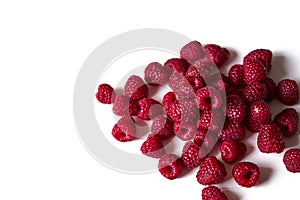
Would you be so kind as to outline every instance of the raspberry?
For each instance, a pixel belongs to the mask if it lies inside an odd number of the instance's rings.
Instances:
[[[140,109],[137,101],[129,100],[131,99],[127,96],[123,95],[118,95],[115,97],[115,101],[113,107],[113,113],[119,116],[135,116],[138,114],[139,110]]]
[[[121,142],[126,142],[131,141],[135,138],[136,132],[136,128],[133,121],[130,117],[122,117],[114,126],[112,130],[112,134],[114,138]]]
[[[280,131],[278,126],[274,123],[267,123],[269,124],[262,125],[259,132],[257,139],[257,145],[260,151],[264,153],[280,153],[284,150],[285,146],[284,140],[281,132]]]
[[[259,60],[265,66],[268,71],[270,71],[272,66],[271,61],[272,63],[272,52],[270,50],[266,49],[258,49],[251,51],[249,54],[244,57],[244,60],[250,59]]]
[[[138,117],[143,120],[149,120],[155,118],[155,117],[160,115],[163,114],[163,109],[160,103],[157,101],[153,99],[149,98],[145,98],[141,100],[138,103],[140,107],[140,109],[138,113]]]
[[[217,109],[221,107],[222,103],[222,101],[221,97],[219,93],[214,87],[210,86],[207,86],[200,89],[196,92],[196,98],[198,105],[201,110],[211,110],[211,108]]]
[[[168,67],[163,66],[159,63],[158,62],[155,62],[151,63],[145,68],[144,73],[145,81],[150,85],[164,85],[168,83],[169,78],[171,75],[173,71],[173,70]]]
[[[285,137],[289,137],[295,134],[297,134],[296,133],[298,129],[298,125],[299,117],[297,111],[293,108],[287,108],[285,109],[275,116],[274,121],[280,128],[280,129],[282,133]]]
[[[173,122],[168,118],[162,115],[160,116],[158,116],[153,120],[151,128],[151,132],[153,135],[157,135],[161,139],[167,139],[173,136],[174,135],[173,126]]]
[[[130,76],[125,84],[125,88],[124,86],[125,91],[125,95],[129,96],[131,100],[138,101],[142,99],[147,97],[148,95],[148,88],[144,81],[138,76],[134,75],[133,75],[131,76]]]
[[[204,86],[203,80],[202,78],[192,77],[186,77],[186,79],[193,89],[194,91],[195,92]]]
[[[202,200],[228,200],[227,196],[217,187],[215,186],[209,186],[205,188],[202,191]]]
[[[202,129],[206,130],[217,131],[224,125],[220,123],[222,122],[221,117],[219,113],[215,113],[212,115],[211,111],[203,111],[200,115],[198,122],[198,126],[197,124],[198,129]]]
[[[296,81],[288,79],[283,79],[285,80],[280,81],[277,86],[277,96],[280,101],[284,104],[289,105],[293,105],[297,103],[299,98],[299,92],[298,87]]]
[[[115,94],[114,89],[108,84],[100,84],[98,88],[98,90],[95,96],[96,96],[96,99],[101,103],[106,104],[110,104],[114,102]]]
[[[243,64],[244,74],[243,78],[246,83],[249,84],[256,82],[261,81],[265,79],[267,74],[267,71],[263,64],[258,60],[246,59]]]
[[[165,94],[162,101],[163,106],[166,112],[167,109],[168,111],[168,107],[177,100],[176,96],[174,92],[169,92]]]
[[[245,135],[245,133],[244,126],[239,122],[232,122],[228,120],[226,120],[223,129],[220,133],[219,138],[221,141],[232,140],[240,140],[244,139]]]
[[[267,88],[265,85],[259,82],[255,82],[248,85],[244,88],[243,95],[243,99],[248,102],[251,102],[257,100],[264,99],[266,98],[268,93]]]
[[[220,147],[221,156],[223,160],[224,161],[228,163],[233,163],[238,161],[239,160],[246,154],[247,148],[245,144],[241,142],[233,140],[227,140],[223,142]]]
[[[289,149],[289,150],[285,152],[284,156],[283,161],[285,165],[287,170],[294,173],[300,172],[300,149],[294,148],[293,149]]]
[[[246,105],[242,99],[239,96],[235,95],[231,95],[227,97],[227,103],[226,116],[232,121],[241,122],[245,118],[246,112]]]
[[[196,177],[198,182],[203,185],[208,185],[215,184],[223,182],[227,174],[227,172],[223,163],[220,162],[217,158],[213,156],[209,156],[202,162],[197,173]]]
[[[158,168],[161,174],[168,179],[172,180],[177,178],[180,176],[183,166],[182,160],[177,156],[173,154],[167,154],[165,155],[164,155],[159,159]]]
[[[177,72],[174,72],[171,76],[169,81],[169,85],[171,89],[172,89],[179,99],[191,99],[195,98],[195,93],[193,88],[186,78],[184,76]]]
[[[220,47],[219,45],[213,44],[208,44],[203,47],[203,48],[206,53],[207,53],[211,60],[215,63],[217,67],[220,67],[225,64],[225,62],[229,59],[230,55],[230,52],[225,48]]]
[[[190,62],[195,62],[195,61],[200,59],[203,55],[204,54],[202,46],[198,41],[191,41],[183,47],[182,48],[180,51],[180,57],[185,59]]]
[[[197,129],[197,127],[195,123],[185,123],[175,122],[174,125],[174,132],[176,136],[182,140],[189,140],[193,139],[196,133]]]
[[[164,64],[164,65],[169,67],[176,71],[182,75],[184,76],[189,67],[189,62],[188,64],[187,60],[180,58],[174,58],[167,60]]]
[[[160,138],[159,137],[154,135],[155,136],[149,136],[143,143],[140,149],[142,153],[143,154],[147,156],[155,158],[159,158],[166,153],[165,152],[164,146]]]
[[[268,77],[266,79],[261,82],[261,83],[265,85],[267,89],[267,97],[265,99],[266,102],[271,102],[276,96],[277,91],[276,86],[276,84],[273,79],[272,79]]]
[[[232,173],[233,177],[238,184],[244,187],[248,187],[247,188],[255,186],[259,184],[260,171],[259,167],[255,164],[250,162],[242,162],[235,164],[235,165],[232,170]]]
[[[190,141],[191,142],[188,142],[184,145],[181,158],[185,166],[190,169],[194,168],[200,165],[204,158],[204,157],[201,153],[200,147],[194,143]]]
[[[200,70],[199,70],[194,66],[190,66],[186,72],[185,77],[188,78],[202,78],[201,73],[200,75]]]
[[[193,139],[193,142],[199,146],[201,146],[203,143],[205,139],[207,134],[207,130],[201,129],[197,131]]]
[[[271,120],[271,113],[270,108],[268,104],[262,100],[256,100],[258,101],[254,101],[251,103],[247,112],[247,117],[246,124],[249,130],[253,132],[255,132],[259,131],[260,126],[267,123]]]
[[[236,64],[232,66],[229,71],[228,74],[229,81],[232,86],[232,87],[237,88],[243,87],[243,86],[245,83],[243,77],[243,65],[237,64]]]

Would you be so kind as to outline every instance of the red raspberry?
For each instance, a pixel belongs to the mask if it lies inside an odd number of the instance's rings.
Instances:
[[[138,113],[138,117],[143,120],[149,120],[155,118],[155,117],[163,114],[163,109],[160,103],[157,101],[153,99],[149,98],[145,98],[141,100],[138,103],[140,107],[140,109]]]
[[[138,76],[134,75],[130,76],[132,77],[129,77],[126,83],[124,88],[125,90],[125,94],[130,97],[131,100],[138,101],[142,99],[147,97],[148,95],[148,88],[144,81]]]
[[[220,95],[219,92],[214,87],[210,86],[207,86],[200,89],[196,92],[196,98],[198,105],[201,110],[211,110],[212,108],[217,109],[219,109],[220,108],[222,104],[222,100]]]
[[[197,127],[195,123],[185,123],[175,122],[174,125],[174,132],[176,136],[182,140],[189,140],[193,139],[196,133],[197,129]]]
[[[279,127],[274,123],[267,123],[269,124],[262,125],[259,132],[257,139],[257,145],[260,151],[264,153],[280,153],[284,150],[285,146],[285,143],[281,132],[280,131]]]
[[[177,100],[176,96],[174,92],[169,92],[165,94],[162,101],[163,106],[165,110],[167,110],[169,106]]]
[[[209,156],[202,162],[200,166],[196,176],[197,180],[200,184],[205,185],[217,184],[223,182],[225,177],[226,177],[227,173],[226,169],[223,163],[220,162],[217,158],[213,156]]]
[[[173,122],[168,118],[162,115],[160,116],[158,116],[153,120],[151,128],[151,133],[160,137],[160,139],[167,139],[173,136],[174,135],[173,126]]]
[[[190,66],[186,72],[185,77],[188,78],[202,78],[201,74],[199,69],[198,69],[194,66]]]
[[[197,131],[193,139],[193,142],[199,146],[201,146],[203,143],[205,139],[207,134],[207,130],[201,129]]]
[[[230,52],[225,48],[220,47],[219,45],[213,44],[208,44],[203,47],[203,48],[206,53],[207,53],[210,58],[210,60],[214,62],[218,68],[225,64],[225,62],[229,59],[230,55]]]
[[[287,79],[283,79],[285,80],[280,81],[277,86],[277,96],[280,101],[284,104],[289,105],[293,105],[297,103],[299,99],[299,92],[297,84],[297,82],[293,80]]]
[[[203,51],[202,45],[197,41],[191,41],[183,47],[182,48],[180,51],[180,57],[185,59],[190,62],[196,62],[194,61],[198,60],[203,57],[204,52]]]
[[[289,149],[289,150],[285,152],[284,156],[283,161],[285,165],[287,170],[291,172],[296,173],[300,172],[300,149],[292,148],[294,149]]]
[[[151,63],[145,68],[144,73],[145,81],[150,85],[163,85],[167,84],[171,75],[173,71],[173,70],[168,67],[163,66],[159,63],[158,62],[154,62],[152,63]]]
[[[219,129],[224,125],[220,123],[222,122],[221,117],[219,113],[215,113],[212,115],[211,111],[203,111],[200,115],[198,122],[198,126],[197,124],[198,129],[201,129],[215,131],[219,131]]]
[[[179,73],[184,76],[189,67],[189,62],[188,64],[187,60],[180,58],[173,58],[168,60],[163,64],[166,66],[167,66],[176,71]]]
[[[96,99],[101,103],[106,104],[110,104],[114,102],[115,94],[114,89],[108,84],[100,84],[98,88],[98,90],[95,96],[96,96]]]
[[[119,116],[135,116],[138,114],[139,110],[140,109],[137,101],[129,100],[131,99],[127,96],[123,95],[119,95],[115,97],[115,101],[113,107],[113,113]]]
[[[244,74],[244,81],[248,84],[250,84],[256,82],[261,81],[265,79],[267,74],[267,71],[263,64],[258,60],[246,59],[243,64]]]
[[[250,162],[242,162],[235,164],[235,165],[232,170],[232,173],[233,177],[238,184],[244,187],[248,187],[247,188],[255,186],[259,184],[260,171],[259,167],[255,164]]]
[[[209,186],[205,188],[202,191],[202,200],[228,200],[227,196],[217,187],[215,186]]]
[[[272,66],[272,52],[270,50],[266,49],[258,49],[251,51],[249,54],[244,57],[244,60],[250,59],[259,60],[265,66],[268,71],[270,71]]]
[[[267,102],[271,102],[276,96],[277,91],[276,86],[276,82],[275,84],[274,80],[268,77],[266,79],[261,82],[261,83],[265,85],[267,89],[267,96],[265,100]]]
[[[195,94],[194,90],[192,86],[184,76],[177,72],[174,72],[171,76],[169,81],[169,85],[170,87],[180,100],[181,99],[193,99],[195,98]]]
[[[173,154],[167,154],[165,155],[164,155],[159,159],[158,168],[161,174],[168,179],[172,180],[177,178],[180,176],[183,166],[182,160],[177,156]]]
[[[260,126],[267,123],[271,120],[271,113],[270,108],[268,104],[262,100],[256,100],[258,101],[254,101],[251,103],[247,112],[247,120],[245,121],[247,126],[250,131],[255,132],[259,131]]]
[[[232,121],[241,122],[245,118],[246,112],[246,105],[242,99],[239,96],[235,95],[231,95],[227,97],[227,103],[226,116]]]
[[[114,126],[112,130],[112,134],[114,138],[121,142],[126,142],[131,141],[135,138],[136,132],[136,128],[134,124],[134,121],[129,117],[122,117]]]
[[[240,140],[244,139],[245,135],[245,133],[244,126],[240,123],[242,122],[232,122],[228,120],[226,120],[223,129],[220,133],[219,138],[221,141],[232,140]]]
[[[279,126],[282,133],[285,137],[289,137],[295,134],[297,134],[296,133],[298,129],[298,125],[299,117],[297,111],[293,108],[287,108],[285,109],[275,116],[274,122]]]
[[[164,146],[161,140],[158,136],[152,135],[154,136],[150,136],[145,140],[140,149],[142,153],[143,154],[147,156],[155,158],[159,158],[166,153],[165,152]]]
[[[265,85],[259,82],[255,82],[248,85],[244,88],[243,95],[243,99],[248,102],[252,102],[253,101],[262,99],[266,99],[268,93],[267,88]]]
[[[190,141],[191,142],[188,142],[184,145],[181,158],[185,166],[190,169],[194,168],[200,165],[203,160],[205,156],[206,155],[202,155],[201,151],[199,146],[194,143]]]
[[[223,160],[224,161],[228,163],[232,163],[236,162],[241,159],[246,154],[247,148],[245,144],[241,142],[233,140],[227,140],[223,142],[220,147],[221,156]]]
[[[232,86],[232,87],[237,88],[242,88],[245,83],[243,77],[243,65],[237,64],[236,64],[232,66],[229,71],[228,74],[229,81]]]

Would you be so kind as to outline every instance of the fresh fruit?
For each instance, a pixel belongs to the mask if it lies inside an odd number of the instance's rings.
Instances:
[[[250,59],[254,60],[258,60],[264,65],[268,72],[269,71],[270,71],[272,67],[272,52],[270,50],[266,49],[257,49],[252,51],[244,57],[244,60],[248,60]]]
[[[152,136],[150,136],[145,140],[140,149],[142,153],[143,154],[147,156],[155,158],[159,158],[166,153],[165,152],[164,146],[161,140],[158,136],[154,135]]]
[[[169,118],[162,115],[155,117],[152,123],[151,128],[151,132],[153,135],[157,135],[161,139],[167,139],[173,136],[174,134],[173,127],[173,123]]]
[[[214,44],[208,44],[203,47],[204,51],[208,54],[207,56],[209,57],[210,61],[212,61],[217,65],[215,66],[220,67],[224,65],[227,60],[228,60],[230,56],[230,52],[225,48],[223,48],[218,45]]]
[[[274,121],[280,128],[281,132],[282,132],[283,136],[288,137],[295,135],[298,130],[298,125],[299,117],[297,111],[293,108],[286,108],[275,116]]]
[[[202,200],[228,200],[227,196],[217,187],[215,186],[209,186],[205,188],[202,191]]]
[[[268,94],[267,87],[263,84],[259,82],[255,82],[248,85],[244,88],[243,95],[243,99],[248,102],[252,102],[253,101],[262,99],[266,99],[266,98]]]
[[[242,158],[245,154],[247,150],[247,148],[245,144],[241,142],[234,140],[227,140],[221,143],[220,149],[222,160],[228,163],[232,163],[236,162]]]
[[[204,111],[208,111],[212,109],[218,109],[220,108],[222,104],[222,100],[220,95],[219,92],[214,87],[210,86],[206,86],[198,90],[196,94],[196,98],[198,105],[199,108]]]
[[[294,80],[289,79],[285,79],[281,81],[280,81],[277,86],[277,98],[284,104],[289,105],[293,105],[297,103],[299,99],[299,90],[297,84],[298,83]]]
[[[159,172],[165,177],[168,179],[172,180],[177,178],[180,176],[183,166],[182,160],[177,156],[174,154],[166,154],[161,157],[160,157],[158,165]]]
[[[114,102],[115,94],[114,89],[108,84],[103,83],[105,84],[100,84],[98,88],[98,90],[95,96],[96,96],[96,99],[101,103],[106,104],[110,104]]]
[[[242,88],[245,83],[243,77],[244,72],[243,69],[243,65],[239,64],[236,64],[232,66],[229,71],[228,74],[229,81],[232,86],[232,87],[237,88]]]
[[[230,139],[231,140],[240,140],[244,139],[245,135],[245,131],[244,127],[241,122],[234,122],[227,120],[226,120],[222,131],[220,132],[219,137],[220,141],[225,141]]]
[[[261,81],[265,79],[267,75],[267,70],[263,64],[258,60],[248,59],[244,60],[243,67],[244,72],[243,76],[246,83],[249,84],[256,82]]]
[[[130,100],[130,99],[128,96],[124,95],[118,95],[115,97],[115,101],[112,110],[115,115],[122,116],[136,116],[138,113],[140,109],[140,108],[137,101]]]
[[[136,132],[136,128],[134,124],[134,121],[129,117],[122,117],[114,126],[112,130],[112,136],[117,140],[121,142],[126,142],[131,141],[134,139],[135,139]]]
[[[163,114],[163,108],[161,104],[157,101],[151,98],[144,98],[138,102],[140,109],[138,113],[138,117],[143,120],[148,120],[153,119],[158,116]]]
[[[204,54],[202,45],[197,41],[192,41],[190,42],[184,46],[182,48],[180,51],[180,57],[185,59],[189,62],[194,62],[202,58],[203,54]]]
[[[250,131],[255,132],[259,131],[261,125],[268,123],[271,119],[271,113],[269,105],[264,101],[262,100],[258,100],[252,102],[249,107],[247,113],[246,125]]]
[[[246,115],[246,105],[242,99],[239,96],[235,95],[229,95],[231,96],[227,96],[227,104],[226,115],[228,119],[232,121],[239,122],[243,121]]]
[[[299,173],[300,171],[300,149],[296,148],[292,148],[285,152],[284,156],[283,161],[285,165],[287,170],[294,173]]]
[[[247,188],[252,187],[258,185],[260,176],[260,171],[259,167],[255,164],[250,162],[242,162],[235,164],[232,170],[232,174],[235,181],[240,185]]]
[[[131,76],[130,76],[125,84],[124,88],[125,94],[126,95],[132,100],[134,101],[138,101],[142,99],[147,97],[148,95],[148,87],[143,80],[139,76],[133,75]]]
[[[166,66],[174,70],[184,76],[185,76],[185,74],[189,67],[189,63],[185,59],[181,58],[174,58],[167,60],[164,64],[164,66]]]
[[[190,141],[188,142],[186,142],[183,148],[182,154],[181,158],[184,164],[187,168],[192,169],[200,165],[206,155],[202,155],[201,152],[200,147],[194,143]]]
[[[277,91],[276,84],[272,78],[267,77],[267,78],[260,82],[265,85],[267,89],[267,97],[265,99],[266,102],[271,102],[276,96]]]
[[[169,78],[171,75],[173,71],[170,67],[163,66],[159,63],[157,62],[153,62],[149,64],[148,65],[144,71],[144,78],[147,84],[148,83],[150,85],[164,85],[168,83]]]

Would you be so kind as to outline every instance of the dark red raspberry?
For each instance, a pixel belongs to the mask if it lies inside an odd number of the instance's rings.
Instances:
[[[271,120],[271,113],[270,108],[268,104],[262,100],[256,100],[258,101],[254,101],[251,103],[247,112],[247,117],[246,122],[245,120],[247,126],[250,131],[255,132],[259,131],[260,126],[267,123]]]
[[[241,142],[234,140],[227,140],[223,142],[222,143],[220,147],[221,156],[223,160],[224,161],[228,163],[233,163],[238,161],[243,158],[244,155],[246,154],[247,148],[245,144]]]
[[[180,51],[180,57],[185,59],[190,62],[194,62],[199,59],[202,58],[203,54],[204,54],[202,45],[197,41],[192,41],[190,42],[184,46],[182,48]]]
[[[246,113],[246,105],[242,99],[239,96],[235,95],[231,95],[227,97],[227,103],[226,116],[227,116],[229,120],[239,122],[243,121],[245,117]]]
[[[291,172],[296,173],[300,172],[300,149],[294,148],[293,149],[289,149],[289,150],[285,152],[284,156],[283,161],[285,165],[287,170]]]
[[[196,167],[199,166],[204,159],[205,155],[202,155],[201,151],[199,146],[194,143],[190,141],[185,144],[183,148],[182,155],[181,157],[184,164],[187,168],[191,169]]]
[[[267,89],[267,96],[265,100],[267,102],[269,102],[273,100],[276,96],[277,91],[276,84],[273,79],[272,79],[268,77],[264,80],[260,82],[265,85]]]
[[[169,81],[169,85],[170,87],[180,100],[181,99],[193,99],[195,98],[195,94],[194,90],[192,86],[184,76],[179,73],[175,71],[171,76]]]
[[[129,100],[131,99],[127,96],[123,95],[118,95],[115,97],[115,101],[113,107],[113,113],[119,116],[135,116],[138,114],[139,110],[140,109],[137,101]]]
[[[186,140],[185,141],[193,139],[196,133],[197,129],[196,123],[185,123],[175,122],[174,125],[174,132],[176,136],[182,140]]]
[[[134,139],[135,139],[136,132],[136,128],[134,124],[134,121],[129,117],[122,117],[114,126],[112,130],[112,134],[114,138],[121,142],[126,142],[131,141]]]
[[[225,177],[226,177],[227,173],[226,169],[223,163],[219,161],[216,157],[212,156],[209,156],[200,164],[199,171],[198,171],[196,176],[197,180],[200,184],[205,185],[217,184],[223,182]]]
[[[255,164],[250,162],[242,162],[235,164],[235,165],[232,170],[232,173],[233,177],[238,184],[244,187],[248,187],[246,188],[252,187],[258,185],[260,176],[260,171],[259,167]]]
[[[190,66],[186,72],[185,77],[188,78],[202,78],[201,74],[199,69],[198,69],[194,66]]]
[[[257,139],[257,145],[260,151],[264,153],[280,153],[284,150],[285,146],[284,138],[283,137],[278,126],[274,123],[267,123],[269,124],[262,125],[259,132]]]
[[[151,98],[145,98],[141,100],[138,103],[140,107],[140,109],[138,113],[138,117],[143,120],[149,120],[155,118],[155,117],[163,114],[163,108],[161,104],[157,101]]]
[[[167,60],[164,64],[164,66],[167,66],[172,69],[176,71],[182,75],[185,76],[185,74],[189,67],[189,63],[185,59],[181,58],[174,58]]]
[[[274,121],[280,128],[280,129],[282,133],[285,137],[289,137],[295,134],[298,130],[298,125],[299,117],[297,111],[293,108],[286,108],[275,116]]]
[[[96,99],[101,103],[106,104],[110,104],[114,102],[115,94],[114,89],[108,84],[100,84],[98,88],[98,90],[95,96],[96,96]]]
[[[215,111],[213,115],[212,115],[211,111],[203,111],[200,115],[198,122],[198,126],[197,124],[198,129],[201,129],[215,131],[220,131],[221,127],[223,126],[222,122],[222,118],[219,113],[215,113]]]
[[[144,76],[146,83],[148,83],[150,85],[164,85],[168,83],[169,79],[169,78],[173,72],[173,71],[171,68],[164,66],[157,62],[152,62],[154,63],[151,63],[145,68],[144,72]]]
[[[259,60],[265,66],[268,71],[270,71],[272,66],[272,52],[270,50],[266,49],[258,49],[251,51],[249,54],[244,57],[244,60],[250,59]]]
[[[267,71],[264,65],[258,60],[246,59],[243,64],[244,73],[243,78],[244,76],[244,81],[248,84],[250,84],[256,82],[261,81],[265,79],[267,74]]]
[[[237,88],[242,88],[245,83],[243,77],[244,72],[243,71],[243,65],[237,64],[236,64],[232,66],[229,71],[228,74],[229,81],[232,86],[232,87]]]
[[[295,80],[285,79],[281,81],[280,81],[277,86],[277,96],[279,100],[283,103],[287,105],[293,105],[297,103],[299,99],[299,90],[297,84],[297,83]]]
[[[203,48],[206,53],[207,53],[210,58],[210,60],[214,62],[218,68],[225,64],[225,62],[229,59],[230,55],[230,52],[225,48],[220,47],[219,45],[213,44],[208,44],[203,47]]]
[[[205,139],[207,134],[207,130],[201,129],[197,131],[194,137],[193,142],[199,146],[201,146],[203,143]]]
[[[158,116],[155,118],[154,119],[151,126],[151,133],[160,137],[160,139],[167,139],[173,136],[174,134],[173,127],[173,123],[169,118],[162,115],[160,116]]]
[[[158,168],[161,174],[168,179],[172,180],[178,178],[180,175],[183,167],[183,163],[181,159],[176,155],[172,154],[165,154],[159,159]]]
[[[214,87],[210,86],[207,86],[200,89],[196,92],[196,98],[198,105],[199,108],[204,111],[207,110],[211,110],[212,108],[217,109],[218,109],[221,107],[222,103],[222,99],[219,93]]]
[[[227,196],[217,187],[215,186],[209,186],[205,188],[202,191],[202,200],[228,200]]]
[[[130,97],[131,100],[138,101],[142,99],[147,97],[148,95],[148,88],[144,81],[138,76],[134,75],[130,76],[125,84],[124,88],[125,92],[126,95]]]
[[[166,153],[165,152],[164,146],[161,140],[158,136],[154,135],[153,136],[149,136],[143,143],[140,149],[142,153],[143,154],[147,156],[155,158],[159,158]]]
[[[169,92],[165,94],[162,101],[163,106],[165,110],[166,111],[170,105],[176,101],[177,100],[176,96],[174,92]]]
[[[244,139],[245,135],[245,133],[244,126],[240,123],[242,122],[232,122],[228,120],[226,120],[222,131],[220,133],[219,138],[221,141],[232,140],[240,140]]]
[[[247,102],[251,102],[256,100],[265,99],[266,99],[268,93],[267,88],[265,85],[259,82],[255,82],[248,85],[244,88],[243,95],[243,99]]]

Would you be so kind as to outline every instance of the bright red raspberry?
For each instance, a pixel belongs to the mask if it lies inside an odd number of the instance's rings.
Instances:
[[[121,142],[126,142],[131,141],[134,139],[135,139],[136,132],[136,128],[134,124],[134,121],[129,117],[122,117],[114,126],[112,130],[112,134],[114,138]]]
[[[218,68],[225,64],[225,62],[229,59],[230,55],[230,52],[225,48],[220,47],[219,45],[213,44],[208,44],[203,47],[203,48],[206,53],[207,53],[210,58],[210,60],[214,62]]]
[[[198,126],[197,124],[198,129],[201,129],[215,131],[220,131],[219,128],[220,130],[223,125],[222,122],[222,118],[219,113],[215,113],[215,111],[212,115],[211,111],[203,111],[200,115],[198,122]]]
[[[241,122],[234,122],[227,120],[226,120],[222,131],[220,132],[219,137],[220,141],[233,140],[240,140],[244,139],[245,135],[245,132],[244,127]]]
[[[243,158],[244,155],[246,154],[247,148],[245,144],[241,142],[234,140],[227,140],[223,142],[222,143],[220,147],[221,156],[223,160],[224,161],[228,163],[233,163],[238,161]]]
[[[162,104],[165,110],[166,111],[170,105],[176,101],[177,100],[176,96],[174,92],[169,92],[165,94],[162,101]]]
[[[161,157],[160,157],[158,165],[159,172],[166,178],[172,180],[178,178],[180,175],[183,167],[183,163],[182,161],[177,155],[173,154],[166,154]]]
[[[246,122],[245,120],[247,126],[250,131],[255,132],[259,131],[260,126],[267,123],[271,120],[271,113],[269,105],[264,101],[262,100],[256,100],[258,101],[254,101],[251,103],[247,112],[247,117]]]
[[[258,49],[251,51],[249,54],[244,57],[244,60],[251,59],[258,60],[266,67],[267,71],[270,71],[272,66],[272,52],[270,50],[266,49]]]
[[[202,200],[228,200],[227,196],[217,187],[215,186],[209,186],[205,188],[202,191]]]
[[[170,77],[173,72],[173,71],[171,68],[164,66],[157,62],[153,62],[153,63],[148,64],[144,71],[144,76],[146,83],[148,83],[150,85],[164,85],[168,83]]]
[[[144,81],[138,76],[134,75],[130,76],[125,84],[124,88],[125,92],[126,95],[130,97],[131,100],[138,101],[142,99],[147,97],[148,95],[148,88]]]
[[[193,139],[196,133],[197,129],[196,123],[185,123],[175,122],[174,125],[174,132],[176,136],[182,140],[186,141],[189,140]]]
[[[264,80],[260,82],[265,85],[267,89],[267,96],[265,100],[267,102],[271,102],[276,96],[277,91],[276,84],[273,79],[272,79],[268,77]]]
[[[131,99],[127,96],[123,95],[118,95],[115,97],[115,101],[113,107],[113,113],[119,116],[135,116],[138,114],[139,110],[140,109],[137,101],[129,100]]]
[[[251,102],[256,100],[265,99],[266,99],[268,93],[267,88],[265,85],[259,82],[255,82],[248,85],[244,88],[243,95],[243,99],[247,102]]]
[[[195,97],[195,93],[193,87],[184,76],[179,73],[175,71],[171,76],[169,81],[169,85],[170,87],[180,100],[181,99],[194,99]]]
[[[199,171],[198,171],[196,176],[197,180],[200,184],[205,185],[217,184],[223,182],[225,177],[226,177],[227,173],[226,169],[223,163],[219,161],[216,157],[212,156],[209,156],[200,164]]]
[[[281,132],[280,131],[279,127],[274,123],[267,123],[269,124],[262,125],[259,132],[257,139],[257,145],[260,151],[264,153],[280,153],[284,151],[285,145],[284,139]]]
[[[180,51],[180,57],[185,59],[190,62],[194,62],[198,60],[203,57],[203,53],[204,54],[202,45],[197,41],[192,41],[190,42],[184,46],[182,48]]]
[[[275,116],[274,121],[280,128],[280,129],[282,133],[285,137],[289,137],[295,134],[298,130],[298,125],[299,117],[297,111],[293,108],[286,108]]]
[[[140,149],[142,153],[143,154],[147,156],[155,158],[159,158],[166,153],[165,152],[164,146],[161,140],[158,136],[154,135],[150,136],[143,142],[143,143]]]
[[[101,103],[106,104],[110,104],[114,102],[115,94],[114,89],[108,84],[100,84],[98,88],[98,90],[95,96],[96,96],[96,99]]]
[[[252,187],[258,185],[260,176],[260,171],[259,167],[255,164],[250,162],[242,162],[235,164],[232,170],[232,173],[233,177],[238,184],[244,187],[248,187],[246,188]]]
[[[145,98],[141,100],[138,103],[140,107],[140,109],[138,113],[138,117],[143,120],[149,120],[155,118],[155,117],[163,114],[163,108],[161,104],[157,101],[151,98]]]
[[[285,79],[281,81],[280,81],[277,86],[277,98],[284,104],[289,105],[293,105],[297,103],[299,99],[299,90],[297,84],[297,83],[295,80]]]
[[[231,95],[227,97],[227,104],[226,115],[230,121],[240,122],[244,120],[246,113],[246,105],[242,99],[239,96],[235,95]]]
[[[207,86],[200,89],[196,92],[196,98],[198,105],[199,108],[204,111],[206,110],[207,111],[213,109],[211,108],[218,109],[221,107],[222,103],[222,99],[219,93],[214,87],[210,86]]]
[[[172,69],[176,71],[182,75],[185,76],[185,74],[189,67],[189,63],[185,59],[181,58],[174,58],[167,60],[164,64],[164,66],[167,66]]]
[[[258,60],[246,59],[245,61],[244,59],[243,67],[244,73],[243,78],[244,76],[244,81],[248,84],[250,84],[256,82],[261,81],[265,79],[267,75],[267,71],[264,65]]]
[[[243,71],[243,65],[239,64],[236,64],[232,66],[229,70],[228,75],[229,81],[232,86],[232,87],[237,88],[242,88],[245,83],[243,77],[244,72]]]
[[[289,150],[285,152],[284,156],[283,161],[285,165],[287,170],[291,172],[296,173],[300,172],[300,149],[294,148],[293,149],[289,149]]]
[[[181,158],[184,164],[187,168],[192,169],[200,165],[201,163],[204,159],[205,155],[202,155],[201,151],[199,146],[194,143],[190,141],[184,145]]]
[[[174,134],[173,127],[173,123],[169,118],[162,115],[155,117],[154,119],[151,126],[151,133],[160,137],[160,139],[167,139],[173,136]]]

